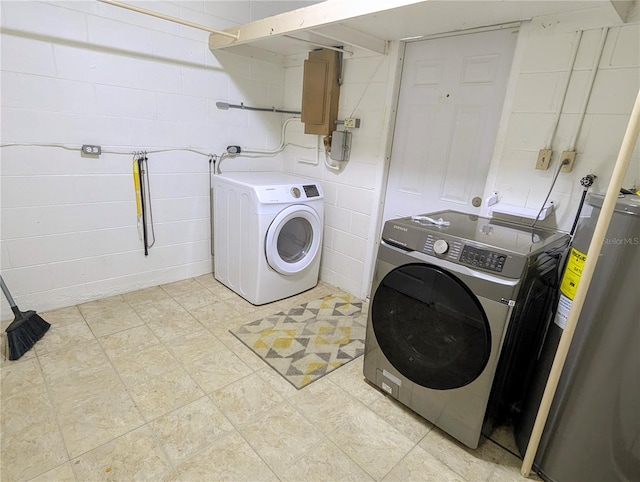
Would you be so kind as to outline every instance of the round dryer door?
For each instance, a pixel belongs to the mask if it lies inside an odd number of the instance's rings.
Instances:
[[[491,351],[491,336],[489,324],[485,313],[477,298],[461,280],[441,268],[426,264],[410,264],[394,269],[385,276],[375,292],[371,308],[371,323],[380,349],[394,367],[405,377],[421,386],[439,390],[459,388],[472,382],[481,374],[488,362]]]
[[[267,231],[265,242],[265,250],[268,263],[275,271],[285,275],[291,275],[303,271],[312,263],[319,251],[321,242],[322,223],[316,211],[305,205],[293,205],[287,207],[276,216]]]

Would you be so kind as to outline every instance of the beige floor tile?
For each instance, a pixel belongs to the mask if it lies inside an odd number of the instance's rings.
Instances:
[[[414,412],[409,410],[396,400],[387,396],[378,398],[368,405],[369,408],[405,435],[416,444],[433,428],[433,424]]]
[[[318,283],[316,287],[280,301],[288,303],[289,306],[292,307],[315,300],[319,299],[332,294],[343,294],[342,290],[328,284]]]
[[[298,392],[298,389],[288,382],[284,377],[267,365],[265,363],[263,367],[255,372],[268,384],[270,388],[278,393],[285,398],[289,398]]]
[[[255,371],[260,370],[268,366],[269,366],[266,362],[231,333],[227,331],[227,332],[216,336],[223,342],[225,346],[235,353],[245,364]]]
[[[508,424],[503,424],[494,428],[489,437],[498,444],[516,454],[518,454],[519,450],[517,446],[512,426]]]
[[[151,427],[154,431],[169,457],[174,462],[183,461],[196,453],[209,447],[216,439],[234,430],[233,426],[209,398],[205,396],[187,405],[156,419],[151,423]]]
[[[233,330],[247,324],[282,312],[284,308],[278,303],[271,303],[271,304],[260,306],[256,310],[242,314],[235,319],[229,320],[228,324],[229,324],[228,328]]]
[[[51,325],[49,329],[41,339],[35,344],[33,349],[27,354],[41,354],[65,348],[73,344],[80,343],[94,338],[93,334],[86,323],[79,310],[76,306],[40,313],[38,314]]]
[[[258,482],[263,481],[274,482],[278,480],[271,470],[249,445],[246,441],[236,430],[215,440],[203,450],[184,461],[177,466],[180,480],[184,482],[207,481],[227,481],[231,482],[246,481]]]
[[[57,424],[54,419],[49,419],[43,422],[33,424],[18,433],[5,436],[3,433],[0,461],[3,481],[13,481],[28,480],[52,469],[69,460],[61,434]]]
[[[173,476],[173,469],[150,429],[146,426],[121,436],[74,459],[71,464],[77,480],[84,481],[111,481],[144,480],[155,481],[170,480]]]
[[[283,402],[283,398],[268,385],[265,381],[253,372],[252,374],[211,393],[210,396],[215,404],[233,424],[237,426],[261,418],[270,410]]]
[[[99,367],[108,363],[108,359],[98,341],[94,338],[90,339],[92,340],[76,344],[73,344],[67,348],[48,353],[40,356],[40,361],[45,378],[48,384],[52,385],[62,378],[66,378],[86,370]]]
[[[74,345],[83,343],[87,341],[94,340],[95,336],[85,321],[83,320],[79,322],[61,325],[53,323],[43,338],[36,343],[34,347],[37,354],[40,355],[60,350],[65,350]]]
[[[198,283],[204,287],[211,290],[216,290],[224,286],[220,282],[216,280],[213,273],[209,273],[202,275],[192,278]]]
[[[429,431],[430,424],[365,381],[362,371],[364,357],[355,360],[299,391],[229,332],[251,321],[342,291],[322,282],[307,292],[257,308],[208,275],[40,314],[53,326],[43,339],[17,362],[1,360],[1,389],[2,480],[124,480],[219,481],[277,480],[298,481],[331,480],[408,480],[519,481],[520,460],[491,441],[484,441],[478,450],[470,450],[436,428]],[[512,431],[501,426],[491,435],[503,445],[513,448]],[[193,309],[195,317],[180,302]]]
[[[328,440],[324,440],[310,451],[298,459],[295,463],[278,474],[281,480],[289,482],[334,482],[338,481],[345,482],[365,482],[374,480],[342,451]],[[405,482],[411,479],[405,479]]]
[[[342,388],[368,406],[374,403],[381,398],[385,397],[384,393],[366,381],[363,374],[363,366],[364,356],[361,356],[327,375],[331,381]]]
[[[143,305],[156,303],[165,300],[170,299],[170,295],[159,286],[152,287],[130,292],[123,294],[123,298],[131,304],[135,308]]]
[[[408,438],[371,411],[365,408],[362,412],[358,413],[334,432],[329,435],[330,439],[340,447],[351,458],[373,477],[379,479],[386,475],[397,463],[407,455],[414,445]]]
[[[103,313],[109,314],[109,312],[116,311],[129,307],[128,302],[120,295],[116,295],[76,305],[85,319],[86,319],[87,315],[94,316]]]
[[[239,295],[229,288],[221,283],[215,282],[218,283],[211,286],[206,287],[211,291],[221,300],[231,300],[235,299],[239,297]]]
[[[0,369],[1,387],[1,398],[4,399],[30,389],[44,386],[44,378],[38,361],[35,357],[30,359],[14,361],[7,364]]]
[[[236,301],[220,301],[192,310],[191,312],[195,318],[208,328],[215,328],[221,324],[225,324],[230,320],[237,318],[241,314],[235,309],[236,305]]]
[[[384,477],[383,481],[388,482],[405,482],[409,481],[442,482],[465,482],[465,479],[420,447],[417,446],[403,459]]]
[[[342,389],[331,382],[328,378],[324,377],[292,395],[289,399],[292,405],[310,421],[322,430],[325,435],[336,431],[366,409],[364,405],[352,397]]]
[[[152,321],[147,321],[147,325],[154,333],[162,341],[170,344],[175,338],[203,331],[206,328],[190,314],[186,312],[169,317],[159,317]]]
[[[240,297],[228,301],[233,303],[233,309],[241,315],[250,315],[255,312],[263,310],[273,311],[266,305],[254,305],[251,303]],[[275,312],[279,311],[277,308]]]
[[[194,292],[202,290],[202,285],[192,278],[161,285],[160,287],[171,296],[174,297],[182,295],[187,295]]]
[[[107,355],[112,359],[123,357],[135,354],[153,346],[160,345],[160,341],[150,329],[147,325],[141,325],[136,327],[101,337],[99,341]]]
[[[320,430],[305,419],[291,406],[287,403],[283,402],[260,419],[243,425],[238,428],[240,432],[261,457],[276,473],[280,473],[300,457],[311,450],[325,439]]]
[[[193,312],[209,305],[217,303],[221,301],[213,292],[199,285],[199,289],[191,293],[174,296],[174,300],[176,301],[189,312]]]
[[[127,386],[131,387],[137,384],[154,378],[176,367],[178,363],[176,359],[163,344],[152,346],[136,353],[116,358],[112,361],[115,368]]]
[[[72,407],[63,407],[58,414],[58,420],[70,458],[76,457],[132,430],[143,425],[145,421],[127,392],[123,391],[91,399]]]
[[[111,394],[116,393],[125,392],[125,388],[120,378],[111,365],[108,362],[97,366],[94,366],[76,373],[72,372],[66,377],[59,374],[48,386],[50,395],[56,408],[57,412],[73,410],[75,406],[93,399],[102,398]]]
[[[225,345],[220,340],[205,329],[172,338],[166,341],[166,345],[177,360],[184,364],[189,364],[197,361],[202,358],[208,357],[217,352],[226,349]]]
[[[70,463],[67,462],[49,471],[44,473],[33,479],[29,482],[75,482],[76,480]]]
[[[207,329],[215,335],[219,337],[223,335],[228,335],[230,331],[233,331],[245,324],[253,320],[251,316],[246,316],[238,315],[240,316],[225,318],[218,319],[214,322],[208,324]],[[260,319],[263,317],[259,317]]]
[[[254,371],[245,364],[232,352],[225,348],[209,355],[200,358],[194,362],[184,366],[198,384],[206,393],[210,393],[218,389],[234,382],[252,373]]]
[[[160,322],[173,319],[182,316],[189,312],[175,300],[165,293],[168,298],[150,302],[132,302],[130,303],[138,315],[142,318],[145,323]]]
[[[80,310],[94,335],[98,338],[141,325],[143,321],[123,297],[117,296],[103,300],[95,301],[79,305]]]
[[[514,482],[535,481],[540,481],[542,480],[533,470],[527,478],[523,477],[520,472],[523,460],[505,451],[494,471],[490,474],[487,480],[490,482]]]
[[[40,315],[48,322],[60,326],[64,326],[69,324],[73,324],[86,321],[85,320],[77,306],[72,306],[40,313]]]
[[[462,478],[470,480],[486,480],[496,467],[504,453],[498,446],[482,438],[479,447],[473,451],[439,429],[434,427],[419,444],[425,450],[459,474]]]
[[[129,391],[142,415],[148,420],[155,419],[204,396],[204,393],[184,369],[181,367],[162,374],[152,379],[129,387]]]
[[[0,411],[1,415],[0,420],[2,438],[19,433],[26,428],[34,424],[41,423],[51,420],[55,420],[55,414],[45,386],[39,386],[17,392],[13,396],[3,399],[0,405]]]

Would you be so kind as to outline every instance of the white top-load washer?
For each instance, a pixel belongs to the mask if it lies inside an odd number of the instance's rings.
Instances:
[[[323,192],[319,183],[291,175],[274,172],[232,172],[214,176],[213,189],[214,272],[215,278],[253,304],[260,305],[295,295],[314,287],[318,282],[324,218]]]

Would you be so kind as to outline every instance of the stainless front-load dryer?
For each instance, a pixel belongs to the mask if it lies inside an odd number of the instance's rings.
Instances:
[[[364,375],[370,382],[471,448],[477,447],[482,429],[521,402],[537,351],[541,343],[557,285],[559,260],[564,254],[569,238],[566,234],[493,220],[452,211],[444,211],[426,215],[390,220],[385,223],[375,266],[365,346]]]

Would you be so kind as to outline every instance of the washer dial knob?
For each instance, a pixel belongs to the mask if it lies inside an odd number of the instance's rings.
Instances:
[[[295,199],[300,198],[301,194],[301,192],[299,188],[297,187],[292,187],[291,189],[291,193]]]
[[[448,251],[449,247],[448,243],[444,240],[440,239],[436,240],[433,246],[434,252],[441,255],[444,254]]]

